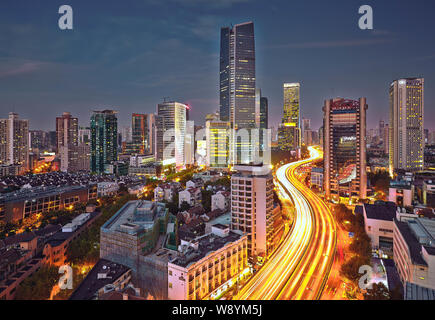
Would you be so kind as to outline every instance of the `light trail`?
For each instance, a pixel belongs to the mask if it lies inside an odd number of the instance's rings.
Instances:
[[[264,265],[239,292],[237,299],[244,300],[250,299],[255,300],[267,300],[280,299],[284,300],[297,299],[319,299],[322,293],[330,272],[336,249],[336,224],[328,207],[317,195],[296,178],[296,168],[322,158],[321,152],[310,146],[310,158],[282,166],[277,170],[276,175],[280,185],[280,189],[286,198],[291,199],[295,207],[295,216],[291,230],[284,235],[284,239]]]

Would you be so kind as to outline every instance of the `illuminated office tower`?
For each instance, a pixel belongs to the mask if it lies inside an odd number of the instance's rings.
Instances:
[[[231,163],[248,163],[252,161],[252,146],[249,142],[237,137],[237,131],[241,129],[249,130],[256,127],[257,118],[255,98],[256,94],[255,61],[255,52],[254,23],[248,22],[229,27],[221,28],[220,58],[220,117],[221,121],[230,122],[233,130],[230,149],[231,159]]]
[[[230,123],[228,122],[216,120],[206,121],[206,144],[207,148],[206,165],[212,168],[228,168],[229,160],[230,129]]]
[[[118,130],[117,122],[116,111],[110,110],[106,110],[102,111],[94,111],[91,117],[91,121],[90,125],[91,129],[91,160],[90,171],[96,173],[105,173],[105,167],[111,163],[118,160],[117,147],[117,128]]]
[[[162,161],[164,165],[171,164],[176,164],[177,168],[185,165],[184,151],[185,147],[186,121],[186,112],[187,106],[184,104],[176,102],[164,102],[157,105],[156,130],[156,161]]]
[[[324,174],[325,194],[328,199],[332,198],[336,200],[340,197],[365,199],[367,186],[366,165],[366,111],[368,107],[366,103],[366,98],[360,98],[359,101],[337,98],[330,100],[326,100],[323,108],[324,116]]]
[[[284,99],[283,110],[283,114],[281,130],[281,136],[282,140],[281,145],[288,144],[288,148],[300,148],[301,144],[301,138],[300,107],[300,83],[284,83],[283,88],[283,95]],[[293,127],[293,129],[289,128]]]
[[[423,169],[424,163],[424,136],[423,132],[424,110],[424,78],[408,78],[394,81],[390,86],[389,94],[390,98],[389,147],[389,157],[390,173],[398,169],[409,171],[417,171]]]
[[[29,143],[29,120],[22,120],[18,118],[18,114],[14,113],[9,113],[8,119],[0,119],[0,164],[5,164],[9,165],[16,164],[20,165],[23,171],[28,170]]]
[[[130,154],[154,154],[154,142],[155,122],[155,118],[154,114],[138,114],[134,113],[132,116],[132,125],[131,142],[127,142],[123,143],[123,152]]]
[[[61,163],[60,170],[65,172],[70,171],[77,161],[78,157],[77,151],[76,147],[78,146],[79,137],[78,136],[78,118],[74,117],[73,118],[69,112],[64,112],[62,116],[56,118],[56,131],[57,151],[60,156]]]

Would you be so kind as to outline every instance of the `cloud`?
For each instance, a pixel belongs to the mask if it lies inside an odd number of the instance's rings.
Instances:
[[[0,63],[0,78],[14,76],[31,73],[40,70],[43,66],[48,65],[48,63],[36,61],[31,61],[22,63],[12,66],[8,65],[3,67]]]
[[[380,39],[379,38],[375,39],[350,40],[336,41],[323,41],[315,42],[293,43],[285,44],[268,46],[267,48],[272,49],[282,49],[287,48],[300,49],[323,48],[351,47],[361,46],[365,46],[379,44],[383,44],[393,42],[393,39],[388,39],[384,38]]]

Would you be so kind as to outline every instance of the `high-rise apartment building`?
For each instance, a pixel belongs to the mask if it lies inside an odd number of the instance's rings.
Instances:
[[[0,119],[0,164],[9,164],[7,165],[17,164],[21,166],[23,171],[28,168],[29,146],[29,120],[20,120],[17,113],[9,113],[8,119]]]
[[[423,133],[424,109],[424,78],[408,78],[394,81],[390,86],[389,94],[390,98],[389,147],[389,157],[390,173],[398,169],[409,171],[417,171],[423,169],[424,163],[424,137]]]
[[[117,145],[117,128],[118,130],[116,111],[110,110],[106,110],[102,111],[94,111],[91,117],[91,121],[90,125],[91,129],[91,158],[90,171],[96,173],[104,173],[106,166],[113,162],[118,160]]]
[[[230,122],[233,130],[231,139],[230,152],[231,163],[251,162],[253,158],[253,147],[251,144],[251,139],[241,139],[237,135],[237,130],[246,129],[250,133],[250,129],[257,127],[259,110],[256,110],[256,89],[255,66],[255,49],[254,26],[253,22],[245,22],[247,23],[238,24],[231,28],[225,27],[221,29],[220,58],[220,115],[221,121]]]
[[[362,199],[366,198],[367,181],[366,170],[366,111],[368,107],[366,103],[366,98],[361,98],[357,101],[338,98],[326,100],[323,108],[324,116],[324,174],[325,194],[328,199],[331,198],[337,199],[340,197],[350,198],[355,197]]]
[[[162,161],[164,165],[174,163],[178,167],[185,166],[185,161],[184,153],[185,145],[186,123],[186,113],[187,105],[177,102],[164,102],[157,105],[156,130],[156,161]]]
[[[65,172],[70,171],[72,166],[74,166],[78,159],[78,151],[76,147],[78,146],[78,118],[72,117],[69,112],[64,112],[62,116],[56,118],[56,131],[57,151],[60,156],[61,161],[61,165],[60,170]]]
[[[187,121],[186,122],[186,128],[184,146],[184,151],[185,165],[193,165],[195,162],[195,127],[194,122],[193,120],[189,120]]]
[[[274,246],[274,215],[275,210],[280,210],[279,206],[274,206],[273,191],[273,177],[268,166],[259,165],[255,166],[247,165],[236,165],[234,168],[237,172],[231,176],[231,214],[232,218],[231,225],[231,230],[239,230],[248,234],[248,255],[255,256],[265,254],[267,255]]]

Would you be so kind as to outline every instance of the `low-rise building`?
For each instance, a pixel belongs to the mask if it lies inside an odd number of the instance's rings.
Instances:
[[[394,220],[394,260],[400,277],[403,284],[409,283],[431,289],[435,289],[435,220],[424,218],[417,218],[404,221]]]
[[[73,209],[76,204],[86,204],[89,200],[96,199],[97,184],[87,186],[69,186],[61,187],[55,186],[43,187],[23,188],[19,191],[4,194],[0,196],[0,221],[3,220],[6,222],[16,222],[33,215],[46,213],[52,211],[57,211],[67,209]]]
[[[112,196],[117,194],[118,190],[119,190],[119,186],[117,182],[113,182],[105,181],[107,182],[102,182],[98,183],[98,197]]]
[[[226,211],[230,208],[231,194],[229,191],[218,191],[217,193],[211,196],[211,210],[213,211],[217,209],[221,210]]]
[[[201,203],[202,196],[201,189],[199,188],[189,188],[185,190],[180,192],[179,193],[179,207],[181,207],[181,204],[184,202],[188,203],[190,206],[194,206]]]
[[[423,204],[429,207],[434,208],[435,208],[435,181],[429,180],[428,181],[424,181],[423,186]]]
[[[310,180],[311,186],[315,186],[320,190],[324,189],[323,188],[323,168],[313,167],[311,171],[311,178]]]
[[[98,300],[105,296],[110,292],[121,292],[131,283],[131,269],[125,266],[110,261],[105,259],[100,259],[91,270],[86,277],[72,294],[68,300]]]
[[[378,251],[381,256],[385,255],[389,256],[393,256],[393,221],[396,216],[396,205],[392,202],[378,202],[375,204],[363,204],[363,211],[365,231],[371,240],[373,250]]]
[[[402,180],[392,181],[389,188],[388,200],[395,203],[401,207],[411,206],[414,198],[414,185],[410,181]]]
[[[221,286],[244,271],[247,267],[247,237],[243,233],[236,231],[231,231],[228,226],[217,224],[212,227],[212,233],[203,236],[187,242],[182,242],[179,249],[180,254],[168,263],[168,298],[172,300],[197,300],[202,299],[208,296]]]

